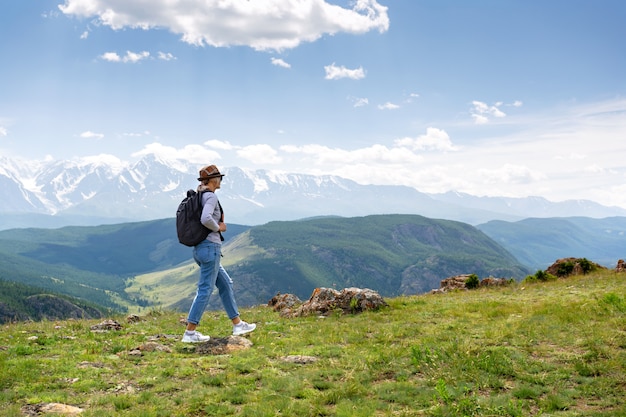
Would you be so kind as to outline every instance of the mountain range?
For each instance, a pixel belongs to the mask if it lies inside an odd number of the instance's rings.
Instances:
[[[349,217],[379,214],[416,214],[431,218],[453,220],[475,225],[493,220],[518,221],[526,218],[565,217],[578,216],[596,218],[626,216],[626,209],[605,206],[583,199],[553,202],[540,197],[513,198],[505,197],[479,197],[461,193],[427,194],[410,187],[387,185],[365,185],[340,177],[327,175],[319,176],[229,167],[222,170],[226,177],[219,192],[227,217],[227,222],[254,226],[277,220],[286,221],[318,216],[336,216]],[[0,230],[12,228],[35,227],[51,228],[72,225],[91,225],[124,223],[173,217],[178,204],[188,189],[196,187],[199,166],[186,161],[162,159],[154,155],[147,155],[132,164],[110,156],[102,155],[70,160],[30,161],[0,157]]]

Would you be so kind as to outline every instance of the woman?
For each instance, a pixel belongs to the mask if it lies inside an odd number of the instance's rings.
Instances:
[[[232,285],[232,281],[225,269],[220,265],[222,234],[227,228],[225,223],[222,209],[215,192],[220,187],[223,176],[215,165],[210,165],[200,169],[198,192],[202,194],[203,209],[200,221],[211,231],[206,239],[193,248],[193,258],[200,267],[200,275],[197,291],[189,312],[187,320],[187,327],[181,342],[190,343],[204,342],[211,340],[209,336],[202,335],[196,328],[207,306],[214,286],[218,288],[219,294],[225,310],[233,325],[233,335],[241,335],[251,332],[256,328],[256,324],[246,322],[240,319]]]

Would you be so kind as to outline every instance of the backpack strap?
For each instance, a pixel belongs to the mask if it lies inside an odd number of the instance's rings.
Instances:
[[[220,212],[220,220],[223,224],[224,220],[224,212],[218,198],[218,205]],[[221,242],[225,240],[221,232],[222,231],[218,231],[220,238]]]

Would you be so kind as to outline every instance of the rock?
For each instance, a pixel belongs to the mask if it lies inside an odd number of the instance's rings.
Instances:
[[[356,313],[368,310],[375,310],[388,305],[378,293],[370,289],[348,288],[344,289],[340,292],[334,289],[321,287],[314,290],[309,300],[305,302],[295,309],[287,308],[281,311],[281,315],[289,317],[296,317],[317,314],[325,315],[334,311],[341,311],[344,313]]]
[[[181,336],[179,335],[165,334],[158,334],[153,336],[148,337],[149,342],[150,341],[169,340],[177,340],[181,338]]]
[[[449,277],[441,281],[439,291],[435,292],[445,292],[455,290],[467,290],[466,282],[472,274],[462,274],[455,276]]]
[[[212,338],[208,341],[194,344],[195,348],[195,353],[207,355],[218,355],[229,354],[238,351],[248,349],[253,346],[253,343],[245,337],[237,336],[229,336],[225,338]]]
[[[545,272],[558,277],[565,277],[573,275],[583,275],[592,270],[597,270],[599,269],[606,270],[607,268],[596,263],[594,263],[584,258],[575,258],[571,257],[569,258],[565,258],[559,259],[549,267],[547,268]]]
[[[150,352],[159,351],[169,353],[173,352],[171,351],[173,350],[169,347],[153,341],[149,341],[134,349],[141,351],[142,352]]]
[[[440,289],[434,289],[430,291],[431,294],[438,293],[444,293],[449,291],[460,290],[464,291],[468,289],[466,283],[468,279],[473,275],[471,274],[460,274],[462,275],[452,276],[440,281]],[[489,277],[480,281],[480,287],[499,286],[505,286],[510,284],[510,279]]]
[[[279,293],[268,302],[268,306],[272,307],[274,311],[282,311],[287,309],[291,310],[295,306],[301,304],[302,302],[298,297],[292,294],[281,294]]]
[[[318,360],[316,357],[303,355],[291,355],[281,358],[284,362],[300,364],[307,364],[314,363]]]
[[[91,330],[96,332],[101,331],[117,330],[121,330],[122,329],[122,325],[116,321],[114,320],[110,320],[110,319],[102,322],[96,325],[91,326]]]
[[[480,281],[480,286],[483,287],[501,286],[505,286],[509,285],[511,281],[507,279],[503,278],[499,278],[489,277]]]
[[[84,361],[77,364],[77,367],[82,369],[89,368],[104,368],[105,366],[105,364],[100,362],[92,362]]]
[[[134,314],[128,315],[126,319],[127,323],[135,323],[140,322],[146,320],[144,319],[138,315]]]
[[[75,416],[81,414],[84,410],[78,407],[73,406],[59,403],[45,403],[41,404],[29,405],[22,408],[22,412],[26,415],[31,416],[37,416],[43,414],[51,414],[67,416]]]

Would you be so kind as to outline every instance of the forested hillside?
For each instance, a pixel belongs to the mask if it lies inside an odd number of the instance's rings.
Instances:
[[[106,314],[112,314],[111,310],[75,298],[44,292],[39,288],[12,282],[0,280],[0,324],[19,321],[48,319],[49,320],[73,318],[78,319],[84,319],[99,318]]]

